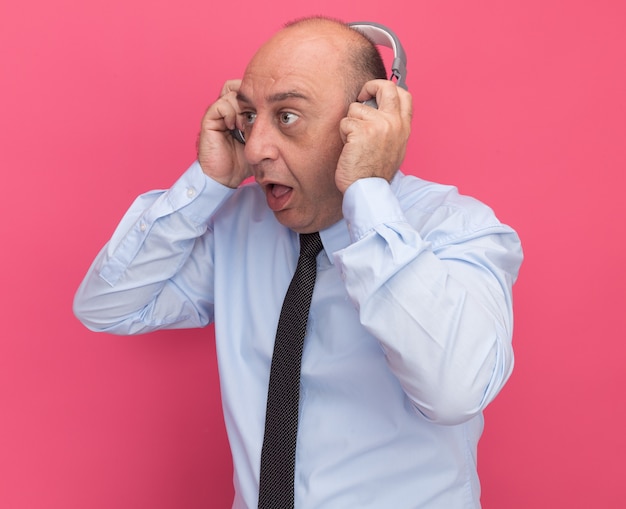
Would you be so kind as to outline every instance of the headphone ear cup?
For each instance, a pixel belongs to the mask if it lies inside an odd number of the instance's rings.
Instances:
[[[237,141],[242,144],[245,144],[245,137],[243,133],[240,129],[234,129],[229,131],[232,137]]]
[[[376,100],[373,98],[363,102],[362,104],[369,106],[375,109],[378,109],[378,106]]]

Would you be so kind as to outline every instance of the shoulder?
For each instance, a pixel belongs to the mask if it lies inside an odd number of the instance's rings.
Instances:
[[[500,222],[494,212],[488,205],[473,197],[461,194],[455,186],[441,184],[424,180],[414,176],[403,174],[399,172],[392,182],[392,188],[408,221],[417,229],[424,238],[435,244],[446,243],[481,235],[494,233],[498,234],[515,233],[510,227]]]

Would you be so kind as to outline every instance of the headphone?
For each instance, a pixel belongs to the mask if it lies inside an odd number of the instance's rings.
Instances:
[[[402,46],[398,38],[394,32],[386,26],[373,22],[351,22],[346,25],[358,31],[371,41],[373,44],[387,47],[393,50],[393,58],[389,80],[396,80],[397,86],[407,90],[406,81],[406,55]],[[229,132],[238,142],[245,144],[245,138],[243,132],[238,129],[234,129]],[[376,100],[374,98],[364,102],[364,104],[377,108]]]
[[[393,53],[393,57],[390,80],[395,79],[398,86],[406,90],[408,89],[406,85],[406,64],[407,60],[405,52],[398,38],[394,32],[386,26],[372,22],[352,22],[347,25],[360,32],[368,38],[373,44],[384,46],[392,49]]]

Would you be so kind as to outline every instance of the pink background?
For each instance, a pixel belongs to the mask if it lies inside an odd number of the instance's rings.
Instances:
[[[408,85],[414,96],[413,138],[403,169],[424,178],[452,184],[492,205],[501,219],[518,229],[527,255],[516,290],[516,371],[501,395],[487,411],[487,424],[479,455],[484,509],[623,508],[626,407],[625,251],[626,217],[626,4],[621,0],[358,1],[316,0],[315,7],[286,0],[225,2],[142,0],[25,0],[0,6],[0,166],[2,173],[0,212],[2,315],[0,350],[0,507],[4,509],[160,509],[227,508],[231,498],[231,467],[219,402],[212,330],[169,332],[131,338],[92,334],[82,327],[70,313],[73,294],[90,262],[134,197],[142,191],[169,186],[193,159],[199,120],[226,78],[239,77],[253,50],[286,20],[317,12],[350,20],[373,20],[389,25],[399,34],[408,55]]]

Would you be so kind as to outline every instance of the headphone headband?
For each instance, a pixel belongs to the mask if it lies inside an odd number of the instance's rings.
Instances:
[[[406,82],[406,65],[407,59],[403,48],[398,38],[394,32],[386,26],[373,22],[352,22],[347,25],[357,30],[370,39],[374,44],[384,46],[392,49],[394,56],[391,68],[392,74],[391,78],[396,78],[398,86],[407,89]]]

